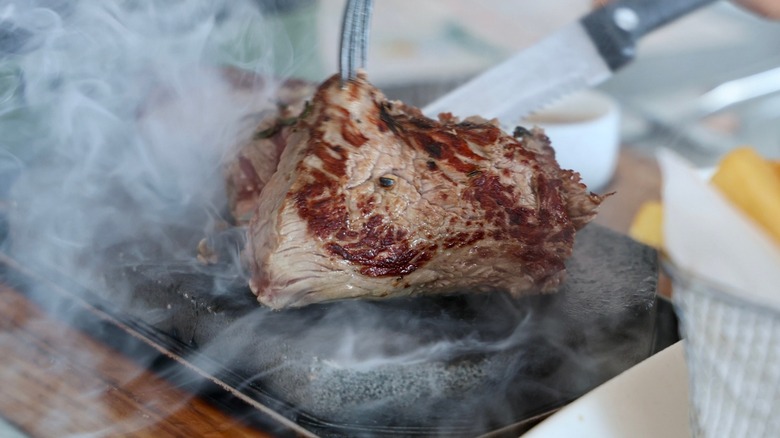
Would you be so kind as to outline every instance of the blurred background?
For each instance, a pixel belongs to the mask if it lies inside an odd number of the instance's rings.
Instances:
[[[659,146],[673,147],[701,166],[709,166],[726,150],[742,144],[751,144],[768,157],[780,158],[780,25],[746,12],[728,2],[720,2],[661,29],[640,42],[637,59],[600,88],[618,99],[623,109],[622,142],[637,148],[651,150]],[[558,0],[546,2],[489,0],[480,2],[479,7],[466,0],[433,0],[422,2],[400,1],[376,3],[368,65],[371,77],[388,95],[422,105],[456,84],[500,61],[512,53],[530,45],[545,35],[585,14],[591,7],[591,0]],[[344,1],[322,0],[318,14],[319,34],[323,64],[327,71],[335,71],[339,14]]]
[[[741,144],[752,144],[768,157],[780,157],[780,25],[745,12],[724,0],[660,30],[641,41],[636,61],[600,88],[617,98],[623,107],[622,142],[644,149],[662,145],[675,147],[699,165],[709,165],[726,150]],[[546,2],[489,0],[480,2],[478,7],[468,0],[376,1],[373,17],[368,67],[371,80],[392,97],[421,106],[479,72],[540,39],[548,33],[580,17],[591,8],[592,0],[557,0]],[[218,62],[281,76],[296,76],[318,81],[335,72],[341,17],[345,0],[252,1],[259,14],[219,14],[216,7],[208,8],[216,20],[203,56]],[[24,82],[18,68],[18,58],[24,56],[27,32],[4,21],[14,4],[0,8],[0,101],[6,109],[9,100],[20,98]],[[177,1],[159,11],[170,15],[171,25],[186,26],[188,17],[197,20],[198,8],[187,8]],[[7,136],[20,136],[18,115],[1,112],[0,129]],[[38,0],[30,2],[66,14],[72,2]]]

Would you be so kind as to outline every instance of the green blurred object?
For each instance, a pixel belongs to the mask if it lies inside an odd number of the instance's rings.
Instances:
[[[314,81],[321,81],[326,76],[324,70],[317,41],[317,14],[320,4],[315,1],[296,2],[295,7],[279,8],[266,8],[262,16],[243,19],[228,23],[218,34],[214,35],[217,62],[277,77],[294,77]]]
[[[24,434],[12,425],[6,421],[0,418],[0,436],[7,438],[25,438],[29,436]]]
[[[38,118],[36,116],[36,109],[27,106],[24,99],[24,79],[20,70],[11,57],[0,58],[0,150],[6,152],[5,157],[12,156],[19,160],[26,160],[37,154],[36,140],[41,134]]]
[[[9,63],[5,65],[0,64],[0,108],[4,108],[10,105],[21,103],[19,102],[23,87],[23,81],[22,74],[18,67],[14,66]]]

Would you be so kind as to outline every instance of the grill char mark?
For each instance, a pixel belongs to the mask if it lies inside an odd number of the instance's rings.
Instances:
[[[406,238],[407,231],[397,230],[392,225],[384,226],[379,222],[382,216],[372,215],[358,232],[350,228],[351,219],[344,205],[343,196],[333,196],[338,190],[338,184],[343,184],[348,177],[345,173],[347,154],[340,150],[337,158],[327,152],[337,147],[325,142],[323,130],[315,128],[330,122],[330,118],[324,110],[314,124],[310,150],[323,162],[323,168],[330,176],[320,172],[312,172],[315,182],[307,185],[294,196],[299,215],[307,222],[307,228],[311,234],[327,241],[325,247],[333,255],[360,266],[361,274],[376,277],[402,276],[413,272],[428,262],[438,248],[438,244],[428,243],[415,245]],[[467,143],[454,134],[442,130],[442,125],[433,121],[404,115],[394,116],[390,114],[386,103],[380,103],[375,107],[379,122],[377,126],[381,132],[390,132],[407,147],[423,150],[434,158],[443,161],[459,172],[473,172],[474,166],[463,159],[485,160],[470,149]],[[445,248],[457,248],[473,244],[483,239],[486,233],[480,230],[472,233],[460,232],[446,240]],[[351,134],[354,127],[347,112],[341,121],[341,133],[344,140],[357,148],[369,140],[362,134],[358,137]],[[484,145],[496,138],[497,128],[488,125],[476,127],[480,132],[468,136]],[[333,105],[326,93],[319,93],[315,98],[327,106]],[[446,128],[472,129],[472,125],[451,125]],[[427,168],[439,168],[435,162],[427,161]],[[354,100],[357,94],[351,86],[349,93]],[[361,204],[365,206],[371,203],[364,200]],[[456,220],[451,225],[458,225]],[[377,251],[378,246],[384,250]],[[367,214],[365,207],[362,213]]]
[[[438,122],[404,114],[390,114],[388,103],[382,102],[374,108],[379,131],[390,133],[405,146],[424,153],[436,161],[427,161],[427,167],[432,170],[444,165],[473,179],[463,191],[463,199],[472,203],[483,215],[481,219],[489,222],[494,226],[489,234],[482,230],[470,232],[455,232],[444,240],[443,247],[450,249],[471,246],[489,237],[497,241],[516,241],[521,249],[514,251],[514,256],[525,262],[534,276],[543,276],[562,270],[565,257],[544,248],[545,243],[573,245],[574,226],[566,223],[566,212],[557,190],[561,187],[541,174],[531,183],[539,199],[539,209],[518,206],[511,187],[502,183],[496,172],[476,170],[475,163],[487,160],[473,151],[469,144],[484,148],[496,147],[503,142],[508,155],[539,161],[539,155],[525,149],[520,141],[504,134],[493,124],[450,121]],[[344,184],[347,177],[345,172],[348,153],[324,141],[321,127],[331,121],[324,110],[315,123],[310,150],[322,160],[325,173],[312,172],[314,183],[306,185],[295,197],[299,214],[304,219],[311,234],[327,241],[325,246],[331,254],[359,266],[362,274],[370,276],[398,276],[410,273],[427,263],[438,246],[432,243],[413,245],[408,238],[395,239],[395,226],[382,224],[380,215],[372,215],[359,231],[353,230],[343,195],[336,195],[339,184]],[[369,140],[362,134],[356,133],[354,124],[343,108],[338,108],[344,115],[341,121],[341,134],[345,141],[355,147],[363,146]],[[321,89],[314,99],[326,107],[333,105],[328,94]],[[450,220],[451,230],[465,225],[457,217]],[[352,99],[360,99],[356,86],[350,86],[349,92]],[[548,230],[555,227],[562,229],[550,237]],[[339,151],[335,156],[328,151]],[[363,208],[364,215],[371,211]]]

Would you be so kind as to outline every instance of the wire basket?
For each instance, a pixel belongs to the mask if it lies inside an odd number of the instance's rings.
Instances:
[[[691,430],[694,437],[750,437],[777,436],[780,431],[780,312],[767,306],[761,306],[739,298],[739,294],[666,264],[667,270],[672,276],[674,287],[673,299],[680,321],[689,375],[691,400]]]

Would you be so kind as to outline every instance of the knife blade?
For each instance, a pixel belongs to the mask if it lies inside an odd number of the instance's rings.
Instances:
[[[495,117],[505,123],[516,123],[524,117],[566,95],[583,88],[592,87],[610,78],[614,73],[634,59],[636,43],[644,35],[668,23],[716,0],[620,0],[597,9],[481,74],[425,107],[422,111],[432,118],[445,111],[463,117],[477,114],[489,119]]]

